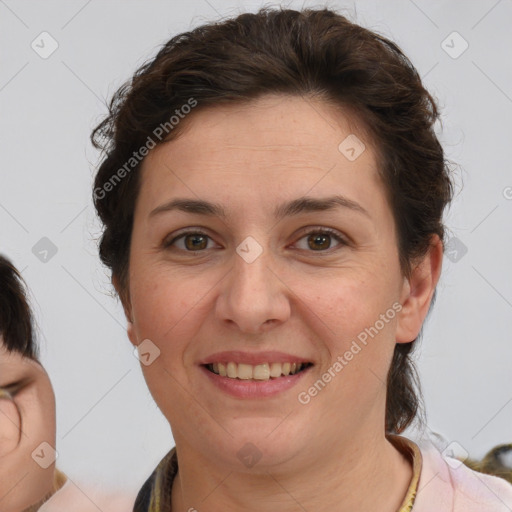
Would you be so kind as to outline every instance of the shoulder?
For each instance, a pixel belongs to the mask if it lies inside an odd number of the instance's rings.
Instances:
[[[464,464],[458,465],[459,460],[448,457],[444,460],[446,460],[455,491],[455,498],[454,500],[455,510],[467,510],[470,505],[478,505],[478,511],[484,512],[488,510],[493,512],[510,511],[512,508],[512,484],[500,477],[487,474],[471,469]]]
[[[76,512],[98,512],[99,509],[103,512],[130,512],[133,510],[134,496],[129,493],[118,492],[114,493],[105,491],[102,487],[77,484],[68,479],[64,486],[39,508],[38,512],[69,512],[70,509]]]
[[[431,443],[419,443],[422,460],[422,467],[418,486],[414,512],[430,512],[431,510],[453,512],[510,512],[512,508],[512,484],[502,478],[479,472],[469,468],[459,460],[442,454],[440,450]]]

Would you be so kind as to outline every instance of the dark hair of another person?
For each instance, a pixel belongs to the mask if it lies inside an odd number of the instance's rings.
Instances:
[[[428,251],[433,233],[444,241],[443,209],[451,201],[453,192],[448,163],[433,128],[440,115],[435,100],[423,86],[418,72],[396,44],[384,37],[353,23],[340,14],[328,9],[306,9],[301,11],[264,8],[257,13],[245,13],[235,18],[207,24],[172,38],[123,85],[112,96],[108,114],[90,135],[94,146],[103,152],[94,185],[94,204],[104,227],[100,243],[100,258],[120,283],[122,300],[128,297],[128,263],[135,204],[140,186],[140,163],[126,172],[126,164],[135,152],[145,145],[155,129],[193,98],[198,104],[187,118],[175,125],[163,141],[174,139],[201,108],[233,104],[245,104],[267,94],[278,94],[322,100],[335,111],[346,110],[351,120],[361,127],[376,153],[380,177],[396,223],[400,264],[403,275],[409,278],[414,262]],[[400,433],[417,417],[423,406],[420,386],[411,352],[421,334],[413,342],[396,345],[387,381],[386,432]]]
[[[34,334],[33,319],[27,296],[27,290],[23,279],[18,271],[10,261],[5,257],[0,254],[0,334],[2,335],[4,344],[9,352],[15,351],[26,357],[33,359],[37,359],[37,346],[34,339]]]

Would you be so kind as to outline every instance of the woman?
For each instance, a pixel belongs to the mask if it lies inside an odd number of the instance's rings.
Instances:
[[[0,511],[5,512],[62,512],[71,510],[79,512],[94,512],[98,510],[124,512],[132,508],[133,498],[119,494],[105,494],[102,490],[76,484],[55,467],[56,449],[55,395],[48,375],[38,360],[38,350],[35,340],[32,317],[25,286],[21,276],[9,260],[0,255]]]
[[[436,452],[425,451],[399,434],[417,418],[421,402],[410,355],[433,301],[442,266],[444,228],[441,216],[453,193],[442,149],[433,129],[439,110],[410,62],[395,44],[329,10],[261,10],[175,36],[114,95],[108,116],[95,130],[91,139],[105,154],[95,179],[94,202],[104,228],[100,249],[101,260],[109,267],[127,318],[129,339],[138,349],[145,378],[154,399],[168,420],[176,443],[140,490],[134,511],[304,510],[465,511],[507,510],[512,504],[512,486],[505,480],[475,472],[465,466],[454,469]]]

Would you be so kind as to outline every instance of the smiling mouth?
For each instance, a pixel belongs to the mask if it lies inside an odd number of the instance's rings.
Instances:
[[[226,363],[214,363],[204,365],[209,371],[222,377],[226,377],[231,379],[246,380],[266,381],[283,377],[297,374],[312,366],[312,363],[265,363],[254,365],[231,362]]]

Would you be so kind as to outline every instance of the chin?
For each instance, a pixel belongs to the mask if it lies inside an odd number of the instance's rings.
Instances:
[[[263,473],[274,470],[279,467],[285,470],[289,464],[291,468],[298,454],[303,452],[308,443],[304,436],[306,430],[295,425],[292,430],[288,419],[271,417],[267,418],[247,418],[239,419],[225,425],[228,432],[235,433],[232,437],[227,434],[217,441],[206,448],[212,453],[212,445],[218,447],[219,453],[214,455],[217,464],[221,461],[232,470],[250,473]]]

